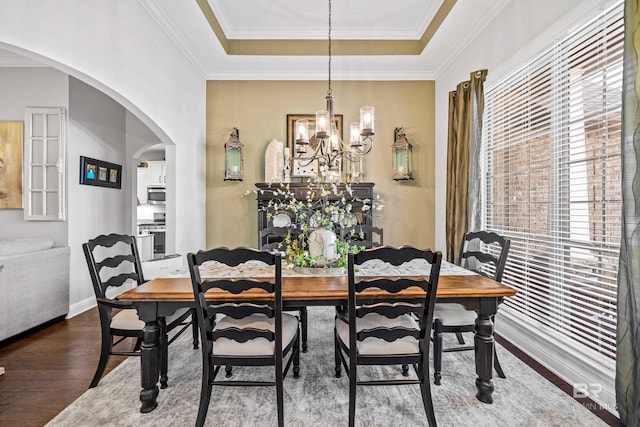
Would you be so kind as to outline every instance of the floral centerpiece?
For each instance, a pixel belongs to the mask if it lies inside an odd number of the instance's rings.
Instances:
[[[378,196],[373,200],[366,198],[362,199],[355,196],[349,183],[339,187],[337,183],[323,182],[319,177],[310,177],[308,182],[306,198],[302,200],[297,199],[287,183],[273,184],[268,189],[259,191],[272,191],[274,196],[265,207],[267,218],[271,220],[275,215],[286,213],[291,219],[287,234],[277,248],[283,252],[283,257],[290,268],[302,269],[315,268],[345,268],[347,264],[347,254],[360,252],[364,247],[358,244],[366,236],[356,227],[367,218],[381,217],[384,201]]]

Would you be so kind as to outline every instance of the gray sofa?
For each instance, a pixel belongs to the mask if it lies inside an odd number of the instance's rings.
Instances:
[[[51,239],[0,240],[0,341],[4,340],[48,321],[67,314],[69,309],[69,283],[70,247],[52,247],[53,243]]]

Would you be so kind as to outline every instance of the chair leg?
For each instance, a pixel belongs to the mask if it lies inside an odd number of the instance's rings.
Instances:
[[[355,423],[356,397],[357,377],[357,369],[355,352],[350,350],[349,371],[349,427],[354,427]]]
[[[458,342],[460,345],[464,345],[465,343],[464,338],[461,332],[456,332],[455,334],[457,338]]]
[[[335,362],[335,377],[340,379],[341,375],[341,364],[340,349],[338,341],[337,332],[334,327],[334,340]]]
[[[498,357],[496,352],[494,350],[494,367],[499,377],[503,379],[506,379],[506,377],[499,362]],[[495,342],[494,345],[495,347]]]
[[[209,366],[203,368],[201,389],[201,393],[198,412],[196,423],[196,427],[202,427],[204,424],[206,418],[210,400],[212,389],[212,385],[209,380]]]
[[[506,376],[499,362],[496,349],[495,342],[494,343],[494,367],[499,378],[506,379]],[[495,316],[492,317],[492,321],[494,324],[494,329],[495,327]]]
[[[197,350],[199,347],[199,335],[198,322],[197,318],[196,309],[191,309],[192,329],[193,350]]]
[[[225,378],[229,378],[232,377],[232,366],[228,365],[226,366],[225,367]]]
[[[437,425],[432,399],[429,380],[427,371],[426,375],[424,375],[420,384],[422,398],[429,426],[432,427],[436,427]]]
[[[105,369],[111,353],[113,343],[112,338],[109,331],[102,331],[101,349],[99,362],[96,371],[92,380],[90,384],[89,388],[93,388],[97,386]]]
[[[434,374],[434,383],[437,385],[441,385],[442,354],[443,345],[442,340],[442,322],[438,319],[433,319],[433,352]]]
[[[278,426],[280,427],[284,426],[284,406],[283,383],[283,366],[282,357],[276,357],[276,390],[277,404]]]
[[[308,326],[307,317],[307,307],[305,306],[300,309],[301,322],[302,326],[302,352],[306,353],[308,348],[307,343],[307,336],[308,329],[307,324]]]
[[[301,351],[300,344],[300,332],[298,328],[298,334],[297,334],[293,357],[294,357],[293,362],[293,374],[296,379],[300,377],[300,349]]]
[[[404,377],[408,377],[409,373],[409,366],[405,364],[403,365],[402,366],[402,374]]]
[[[159,322],[160,326],[160,388],[163,389],[167,388],[168,384],[168,339],[167,332],[166,319],[161,317]]]

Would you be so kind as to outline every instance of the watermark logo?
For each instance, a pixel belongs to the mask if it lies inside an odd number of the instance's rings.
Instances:
[[[572,396],[576,399],[584,398],[601,401],[600,396],[603,391],[603,386],[599,383],[574,383]],[[598,403],[591,401],[581,402],[582,406],[591,411],[601,410],[605,410],[610,412],[617,411],[617,404],[615,405],[604,403]]]
[[[573,398],[589,398],[598,399],[603,389],[602,385],[598,383],[573,383]]]

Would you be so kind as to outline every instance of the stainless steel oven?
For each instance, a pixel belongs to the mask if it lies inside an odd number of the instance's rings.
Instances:
[[[163,226],[163,228],[148,230],[148,233],[154,235],[154,256],[161,256],[165,255],[166,251],[165,249],[166,245],[165,241],[166,235],[166,230]]]
[[[153,234],[153,256],[156,257],[164,256],[166,253],[166,238],[167,230],[165,220],[165,212],[158,212],[153,214],[153,221],[138,224],[138,233],[145,234]]]
[[[152,185],[148,186],[147,197],[147,204],[165,204],[166,200],[166,187],[158,185]]]

